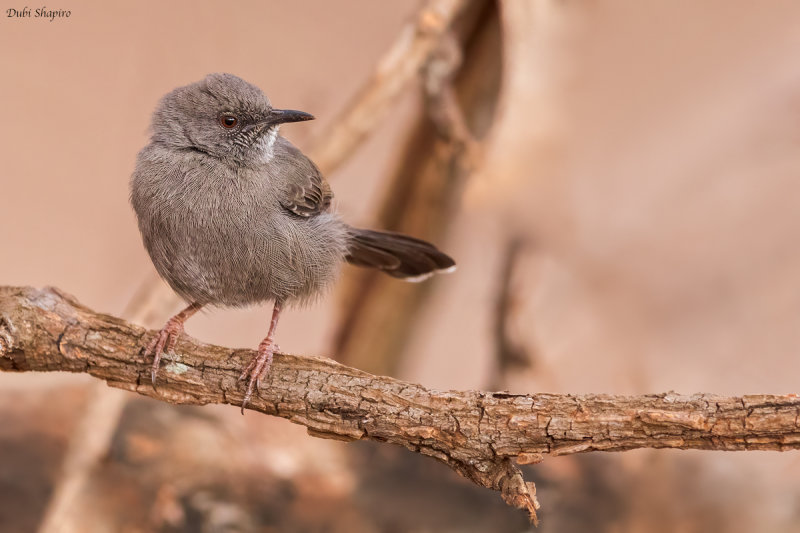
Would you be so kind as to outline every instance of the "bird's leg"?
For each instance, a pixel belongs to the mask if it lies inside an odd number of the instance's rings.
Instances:
[[[274,308],[267,337],[259,344],[257,355],[255,355],[239,377],[240,382],[249,377],[247,388],[241,407],[243,413],[259,380],[266,376],[270,369],[273,358],[273,354],[277,348],[273,341],[282,305],[281,301],[275,301]]]
[[[168,320],[164,327],[159,332],[151,341],[145,350],[144,355],[146,357],[154,354],[154,360],[152,366],[151,377],[154,388],[156,384],[156,378],[161,356],[164,351],[171,352],[173,351],[179,335],[184,331],[184,322],[202,308],[202,304],[197,303],[193,303]]]

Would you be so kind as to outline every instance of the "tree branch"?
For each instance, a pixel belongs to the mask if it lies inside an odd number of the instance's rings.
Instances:
[[[438,45],[442,36],[449,32],[457,19],[467,10],[475,7],[475,0],[427,0],[412,20],[403,27],[393,45],[381,58],[373,75],[331,123],[331,128],[323,133],[308,155],[327,174],[350,155],[375,125],[380,123],[390,106],[410,81],[416,78],[421,67]]]
[[[725,450],[786,450],[800,448],[800,398],[796,395],[756,395],[728,397],[705,394],[686,396],[673,393],[632,396],[536,394],[524,395],[470,391],[436,391],[387,377],[375,376],[324,358],[277,354],[270,374],[248,408],[304,425],[313,436],[346,440],[366,439],[392,443],[438,459],[477,484],[500,491],[507,503],[529,511],[534,520],[537,505],[532,484],[525,483],[516,464],[539,463],[544,454],[559,455],[599,450],[622,451],[637,448],[667,448]],[[87,373],[120,388],[173,403],[190,404],[226,403],[239,406],[244,392],[237,379],[241,368],[253,352],[207,345],[184,336],[177,344],[176,354],[165,356],[157,391],[149,383],[149,363],[140,353],[149,331],[111,316],[96,313],[56,289],[0,287],[0,371],[66,371]]]

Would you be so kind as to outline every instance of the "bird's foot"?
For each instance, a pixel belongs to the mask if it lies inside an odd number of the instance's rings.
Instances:
[[[272,362],[274,353],[279,350],[278,346],[267,339],[266,339],[259,344],[257,355],[253,357],[250,362],[239,377],[239,381],[243,381],[249,377],[246,391],[241,408],[242,414],[244,414],[244,409],[249,402],[255,389],[258,388],[259,381],[267,375],[270,369]]]
[[[184,331],[184,322],[177,317],[172,317],[154,338],[150,342],[144,352],[144,357],[154,356],[151,372],[151,377],[154,389],[156,385],[156,379],[161,357],[164,352],[173,352],[178,338]]]

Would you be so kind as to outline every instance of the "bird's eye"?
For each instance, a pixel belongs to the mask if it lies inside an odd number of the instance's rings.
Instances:
[[[224,128],[229,129],[233,129],[237,125],[238,121],[237,117],[233,115],[229,114],[224,114],[219,117],[220,125]]]

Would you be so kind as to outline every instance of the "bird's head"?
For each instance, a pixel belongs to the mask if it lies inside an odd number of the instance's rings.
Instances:
[[[175,89],[163,97],[152,118],[153,141],[162,143],[176,149],[197,150],[218,158],[244,163],[268,160],[271,156],[280,125],[284,123],[311,120],[313,116],[305,112],[273,108],[268,98],[259,88],[231,74],[217,73],[206,76],[203,80]]]

